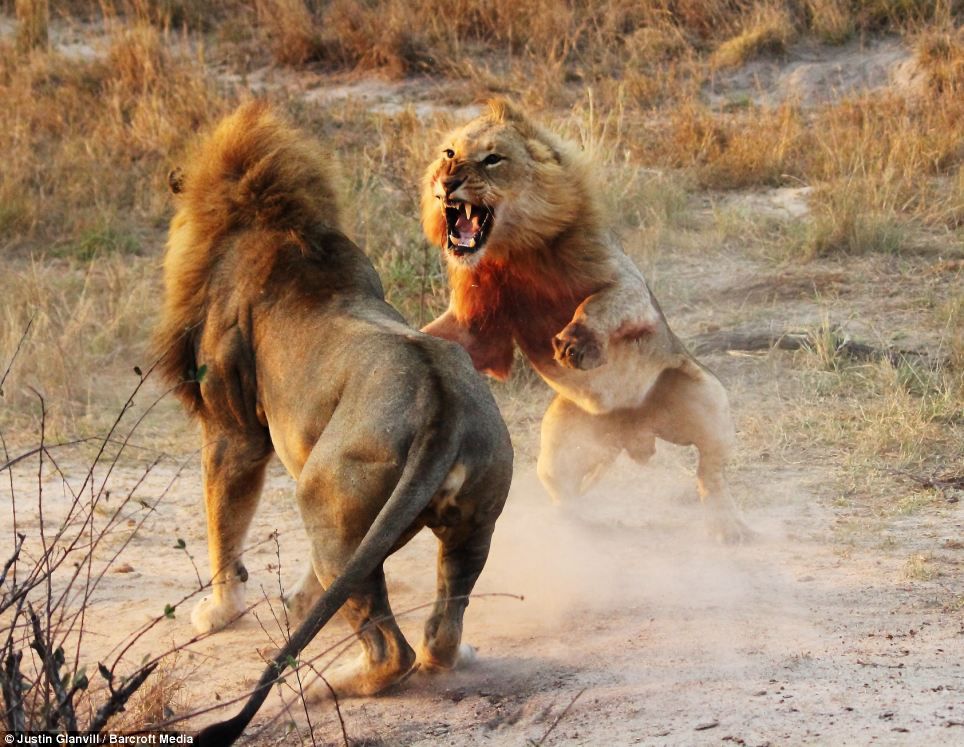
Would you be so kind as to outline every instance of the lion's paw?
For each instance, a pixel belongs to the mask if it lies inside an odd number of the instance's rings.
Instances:
[[[204,597],[197,603],[192,612],[191,617],[192,625],[197,633],[202,634],[212,633],[221,630],[239,617],[245,610],[243,586],[224,594],[220,603],[211,596]]]
[[[404,681],[417,671],[419,667],[413,653],[409,652],[409,656],[389,659],[374,666],[364,653],[354,659],[326,670],[310,679],[305,689],[308,702],[317,703],[331,699],[333,694],[338,698],[369,697]]]
[[[296,625],[305,620],[317,601],[321,595],[322,590],[320,586],[316,588],[305,588],[301,586],[295,588],[292,592],[283,596],[283,602],[288,611],[289,622]]]
[[[436,673],[450,671],[454,669],[460,669],[470,666],[477,660],[478,656],[475,647],[463,642],[459,644],[455,659],[451,664],[445,664],[439,661],[425,648],[420,651],[418,659],[418,663],[422,670],[428,673]]]
[[[743,544],[752,542],[756,535],[741,519],[734,515],[724,515],[714,517],[709,520],[709,533],[722,544]]]
[[[554,359],[561,365],[568,368],[586,370],[596,368],[605,362],[603,343],[597,335],[580,322],[575,322],[570,324],[553,338]]]

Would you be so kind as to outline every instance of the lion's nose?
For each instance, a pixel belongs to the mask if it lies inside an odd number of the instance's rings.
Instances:
[[[447,196],[458,189],[464,182],[466,178],[459,176],[448,176],[441,179],[441,184],[446,195]]]

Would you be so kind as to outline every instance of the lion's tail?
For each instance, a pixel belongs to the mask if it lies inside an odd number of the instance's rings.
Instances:
[[[340,213],[335,188],[335,168],[332,156],[323,149],[314,138],[307,137],[278,116],[266,102],[252,101],[242,105],[233,113],[223,119],[212,133],[199,145],[178,177],[178,190],[181,208],[189,213],[195,234],[206,237],[220,236],[233,229],[245,227],[267,227],[273,230],[300,230],[319,223],[340,229]]]
[[[396,544],[402,532],[412,524],[442,486],[456,461],[460,441],[441,418],[433,418],[428,426],[420,432],[412,446],[400,479],[392,493],[342,572],[325,591],[289,641],[266,669],[242,710],[234,717],[207,727],[199,733],[197,744],[203,747],[211,747],[232,744],[240,735],[268,696],[271,688],[289,665],[347,600],[358,581],[370,575],[387,556]]]

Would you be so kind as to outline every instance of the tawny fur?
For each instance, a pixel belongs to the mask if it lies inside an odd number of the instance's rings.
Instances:
[[[239,735],[263,701],[277,677],[335,612],[340,611],[358,635],[363,655],[354,663],[325,675],[337,696],[373,695],[407,677],[418,663],[425,669],[448,670],[467,657],[460,637],[466,601],[486,560],[492,533],[508,492],[512,468],[511,443],[492,396],[460,347],[412,330],[385,300],[381,284],[368,258],[340,232],[332,166],[324,151],[261,103],[243,105],[203,141],[171,181],[177,204],[164,265],[165,302],[155,341],[162,358],[160,370],[201,424],[203,481],[212,592],[195,606],[190,620],[200,634],[219,630],[246,612],[243,547],[271,457],[276,454],[296,482],[295,495],[311,544],[302,581],[285,600],[293,616],[306,618],[263,675],[250,700],[236,717],[201,731],[199,745],[226,745]],[[417,655],[391,616],[382,563],[424,526],[439,537],[438,596]],[[314,686],[308,696],[327,697],[328,687]]]
[[[693,358],[673,334],[639,270],[623,252],[602,205],[595,164],[575,146],[545,129],[508,102],[495,100],[481,116],[449,134],[442,142],[439,157],[427,169],[422,188],[422,221],[427,238],[444,249],[451,291],[449,310],[424,330],[459,343],[469,352],[477,368],[501,379],[509,376],[516,344],[559,397],[544,418],[538,472],[557,501],[581,494],[623,448],[640,462],[652,455],[654,437],[696,446],[700,453],[699,489],[708,507],[713,531],[729,540],[748,535],[729,496],[722,470],[734,439],[726,394],[718,380]],[[472,250],[450,243],[445,207],[483,206],[490,212]]]
[[[155,329],[154,346],[160,358],[158,371],[192,412],[199,406],[199,390],[193,378],[198,366],[194,355],[199,325],[203,322],[208,299],[207,283],[227,246],[223,240],[230,232],[257,229],[289,233],[294,236],[319,223],[341,231],[341,216],[336,194],[337,169],[330,154],[314,141],[305,138],[272,113],[265,102],[251,102],[222,120],[206,141],[197,143],[184,159],[187,165],[178,170],[178,210],[172,222],[164,262],[164,275],[167,291],[160,323]]]

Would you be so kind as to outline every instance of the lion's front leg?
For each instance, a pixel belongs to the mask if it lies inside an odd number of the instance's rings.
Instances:
[[[197,603],[191,615],[192,624],[198,633],[209,633],[222,629],[245,611],[244,585],[248,575],[242,563],[242,546],[261,492],[267,460],[262,448],[253,453],[243,436],[218,434],[214,435],[205,427],[202,460],[209,557],[212,577],[210,594]]]
[[[638,272],[633,272],[584,300],[576,310],[571,321],[552,340],[554,359],[561,365],[568,368],[587,370],[599,367],[607,362],[609,349],[614,342],[638,339],[654,332],[662,322],[662,316],[652,299],[648,289]]]
[[[448,310],[435,320],[421,329],[425,333],[458,343],[468,352],[476,369],[497,379],[504,380],[508,378],[513,364],[513,342],[511,331],[503,325],[490,323],[485,330],[472,328],[459,322],[452,311]]]

